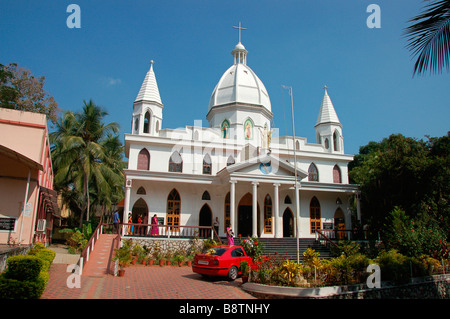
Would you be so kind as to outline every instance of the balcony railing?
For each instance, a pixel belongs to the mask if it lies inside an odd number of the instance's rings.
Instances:
[[[123,232],[122,236],[127,237],[136,237],[159,238],[187,238],[191,239],[195,238],[204,239],[212,239],[222,244],[221,240],[213,226],[196,226],[176,225],[146,224],[128,223],[124,223],[122,229]]]

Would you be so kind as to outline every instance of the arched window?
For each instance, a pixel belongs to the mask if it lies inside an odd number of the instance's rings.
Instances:
[[[148,150],[144,148],[139,152],[138,157],[137,169],[140,170],[149,170],[150,166],[150,154]]]
[[[317,198],[313,197],[310,203],[310,226],[311,234],[315,233],[317,229],[321,229],[321,213],[320,204]]]
[[[339,134],[336,130],[333,135],[333,141],[334,151],[339,151]]]
[[[212,199],[210,197],[210,195],[208,191],[205,191],[202,195],[202,200],[208,200]]]
[[[325,138],[325,143],[324,141],[325,146],[325,150],[326,148],[328,151],[329,147],[329,142],[328,138]]]
[[[287,195],[286,196],[284,200],[284,203],[287,204],[292,204],[291,198]]]
[[[264,232],[267,234],[272,234],[272,203],[271,198],[269,194],[267,194],[264,201]]]
[[[179,152],[177,151],[175,151],[171,156],[169,160],[169,172],[182,172],[182,168],[183,164],[182,158]]]
[[[296,150],[300,150],[300,144],[298,140],[296,142]]]
[[[206,174],[211,175],[212,170],[211,157],[210,158],[209,154],[206,154],[203,159],[203,174]]]
[[[341,174],[340,168],[337,166],[339,165],[335,165],[333,168],[333,183],[342,183]]]
[[[146,191],[143,187],[139,187],[138,191],[137,189],[137,194],[144,195],[146,195]]]
[[[228,224],[230,224],[230,192],[228,192],[225,198],[224,213],[224,231],[226,234],[226,229]]]
[[[311,163],[308,170],[308,181],[319,181],[318,170],[315,164],[313,163]]]
[[[180,196],[177,190],[173,189],[168,196],[167,201],[167,225],[171,225],[178,226],[180,223],[180,219],[181,201]],[[179,228],[173,228],[172,226],[171,230],[179,231]]]
[[[230,155],[227,160],[227,166],[229,166],[235,164],[235,160],[233,156],[231,155]]]
[[[138,132],[139,130],[139,118],[136,118],[134,124],[134,128],[135,132]]]
[[[151,119],[150,113],[148,110],[145,114],[144,119],[144,125],[143,132],[146,133],[150,133],[150,117]]]
[[[160,129],[160,123],[158,120],[156,123],[156,132],[158,133]]]

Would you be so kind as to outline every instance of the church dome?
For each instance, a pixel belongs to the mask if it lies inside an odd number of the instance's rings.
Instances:
[[[271,102],[267,91],[263,83],[250,67],[246,66],[246,61],[247,51],[240,41],[232,52],[234,59],[234,64],[223,74],[211,95],[209,106],[209,111],[214,107],[234,103],[241,103],[262,106],[271,112]]]

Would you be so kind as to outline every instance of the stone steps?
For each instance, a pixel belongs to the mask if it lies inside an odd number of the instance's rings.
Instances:
[[[264,251],[263,249],[265,255],[272,255],[276,253],[279,255],[284,256],[288,259],[296,261],[297,259],[297,238],[259,238],[260,242],[264,244]],[[328,259],[332,257],[330,250],[322,245],[313,238],[299,238],[299,255],[300,263],[303,259],[303,253],[307,248],[311,248],[320,253],[320,258]],[[235,244],[237,245],[241,244],[239,238],[235,238]],[[222,241],[226,243],[226,240]]]

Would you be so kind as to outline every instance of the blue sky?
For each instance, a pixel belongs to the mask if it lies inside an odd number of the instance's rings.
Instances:
[[[291,133],[290,102],[287,91],[281,89],[281,85],[293,86],[296,133],[315,143],[315,125],[325,84],[342,124],[346,153],[357,154],[360,146],[396,133],[421,139],[426,135],[443,136],[450,130],[450,73],[412,77],[413,61],[402,34],[410,19],[419,13],[423,5],[422,0],[307,0],[255,0],[243,1],[207,0],[61,1],[1,0],[0,5],[0,64],[13,62],[31,70],[34,76],[46,76],[46,89],[56,100],[62,110],[80,111],[84,100],[91,99],[109,112],[107,122],[116,121],[121,125],[121,136],[131,130],[132,105],[152,59],[164,108],[163,128],[176,128],[194,124],[194,120],[202,120],[205,127],[210,95],[222,74],[233,62],[231,52],[238,40],[238,33],[233,27],[241,21],[243,26],[242,41],[248,51],[248,64],[265,84],[271,98],[274,123],[282,135]],[[73,2],[81,7],[81,29],[68,29],[66,7]],[[381,11],[381,29],[367,28],[367,6],[372,3],[379,4]]]

